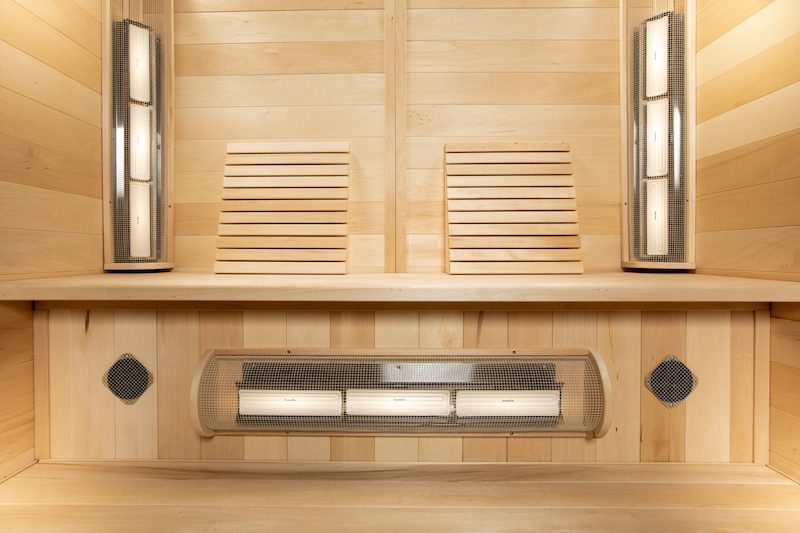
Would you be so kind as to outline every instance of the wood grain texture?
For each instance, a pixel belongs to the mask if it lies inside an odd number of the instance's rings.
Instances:
[[[753,462],[753,446],[754,392],[755,344],[755,318],[752,312],[744,311],[731,311],[731,380],[730,384],[731,396],[730,418],[731,432],[730,450],[731,462]]]
[[[38,335],[34,344],[33,313],[30,303],[26,302],[3,303],[0,307],[0,406],[0,480],[3,480],[34,461],[34,449],[47,453],[47,449],[40,450],[41,441],[35,440],[35,410],[42,412],[47,406],[35,406],[34,402],[46,396],[46,391],[34,388],[34,365],[41,366],[43,354],[46,362],[46,347],[40,344],[47,341]]]
[[[769,453],[768,464],[777,470],[797,480],[800,473],[800,455],[797,444],[800,433],[800,410],[797,403],[800,384],[800,322],[781,318],[772,318],[770,322],[771,338],[770,342],[769,393]],[[790,307],[782,315],[793,317],[794,307]]]
[[[641,440],[640,457],[642,461],[665,462],[681,462],[685,460],[686,418],[686,405],[683,403],[671,408],[665,406],[646,387],[641,387]],[[644,311],[642,315],[642,348],[641,379],[643,383],[648,374],[667,356],[673,356],[683,361],[686,359],[686,312],[662,312]]]

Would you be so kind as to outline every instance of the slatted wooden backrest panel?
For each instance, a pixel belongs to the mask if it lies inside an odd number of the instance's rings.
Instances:
[[[220,214],[215,269],[216,273],[283,274],[346,274],[348,205],[349,144],[338,142],[309,142],[305,143],[232,143],[228,145],[224,175],[222,209]]]
[[[447,197],[447,270],[452,274],[578,274],[583,272],[574,182],[569,144],[565,142],[492,142],[488,143],[450,143],[445,146],[445,174]]]

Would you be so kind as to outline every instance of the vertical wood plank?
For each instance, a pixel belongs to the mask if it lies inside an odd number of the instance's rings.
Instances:
[[[458,348],[463,347],[463,331],[464,325],[463,312],[459,311],[419,311],[419,348]]]
[[[500,311],[468,311],[464,313],[464,348],[508,348],[508,312]]]
[[[461,462],[463,458],[463,439],[459,437],[419,437],[419,461],[424,462]]]
[[[158,455],[158,401],[157,384],[158,380],[157,339],[157,327],[156,312],[149,310],[115,310],[114,315],[114,330],[115,356],[118,357],[125,353],[130,353],[146,367],[153,375],[154,383],[134,404],[128,405],[120,401],[115,401],[116,429],[116,444],[115,455],[117,459],[156,459]]]
[[[286,312],[282,311],[262,310],[249,310],[243,312],[243,342],[245,348],[252,348],[277,349],[286,348],[287,336],[287,325]],[[286,436],[244,436],[244,460],[286,461],[288,457],[288,440]]]
[[[612,423],[608,433],[596,443],[597,461],[626,462],[638,462],[640,454],[640,421],[641,353],[641,311],[611,311],[598,313],[598,354],[606,363],[611,381],[612,399],[611,409]]]
[[[670,408],[662,404],[646,387],[641,385],[641,442],[640,457],[642,462],[683,462],[685,457],[685,440],[686,406],[685,402]],[[673,356],[685,362],[686,358],[686,311],[643,311],[642,316],[642,348],[641,379],[643,383],[649,373],[667,356]]]
[[[597,349],[597,311],[555,311],[553,315],[553,347],[576,347]],[[552,461],[557,462],[563,461],[572,462],[594,461],[596,457],[596,445],[595,440],[587,438],[552,438]]]
[[[330,313],[330,344],[332,348],[369,348],[374,347],[375,339],[375,317],[374,312],[335,311]]]
[[[331,438],[323,436],[289,436],[287,446],[287,457],[288,461],[331,461]]]
[[[508,345],[512,348],[532,349],[537,348],[551,348],[553,345],[553,313],[545,311],[514,311],[508,313]]]
[[[286,436],[246,436],[244,439],[244,460],[273,461],[286,461],[288,457],[288,441]]]
[[[415,437],[375,437],[374,450],[374,461],[397,462],[415,462],[419,460],[419,438]]]
[[[731,392],[730,421],[731,430],[730,441],[730,462],[753,463],[753,431],[754,411],[753,406],[755,350],[755,319],[752,311],[732,311],[731,318],[731,377],[730,388]]]
[[[289,311],[286,316],[287,340],[287,347],[292,348],[330,348],[330,313],[326,311]]]
[[[250,348],[285,348],[287,341],[287,323],[286,312],[282,311],[253,310],[243,311],[243,336],[244,346]]]
[[[541,348],[551,348],[553,344],[553,313],[546,311],[511,311],[508,316],[508,343],[510,348],[530,349]],[[517,437],[508,439],[507,448],[507,458],[509,462],[550,462],[552,458],[552,438],[546,437]]]
[[[189,414],[192,407],[189,405],[190,391],[193,374],[189,369],[196,368],[201,357],[200,346],[200,326],[199,313],[195,311],[159,311],[157,315],[158,387],[158,451],[159,459],[201,459],[201,440],[192,426]]]
[[[769,460],[769,438],[770,418],[769,401],[770,375],[770,321],[769,310],[756,310],[755,316],[754,408],[754,463],[759,464],[767,464]]]
[[[375,311],[375,348],[419,348],[419,313],[416,311]]]
[[[513,438],[508,438],[507,455],[508,462],[552,462],[552,438],[524,437],[515,437]]]
[[[730,458],[730,411],[731,311],[688,310],[687,315],[686,336],[687,346],[686,350],[687,364],[698,377],[699,384],[696,390],[686,399],[686,461],[699,462],[728,462]]]
[[[50,388],[49,392],[50,402],[50,443],[51,457],[70,457],[72,448],[71,443],[71,425],[72,409],[70,397],[71,381],[72,383],[71,366],[72,354],[71,350],[72,324],[72,311],[57,309],[49,312],[48,341]]]
[[[398,41],[396,36],[397,12],[397,0],[385,0],[384,9],[384,160],[384,272],[396,272],[396,255],[399,242],[405,245],[404,241],[396,241],[399,232],[396,228],[397,221],[396,216],[396,159],[397,95],[396,70]]]
[[[330,457],[331,461],[375,461],[375,441],[374,437],[366,436],[351,437],[331,437],[330,442]]]
[[[507,438],[493,437],[463,437],[463,462],[506,462],[507,458]]]
[[[243,311],[201,311],[199,316],[200,326],[200,354],[211,348],[236,348],[244,346]],[[201,440],[201,455],[203,459],[224,460],[235,460],[244,458],[244,436],[222,436],[217,436]]]
[[[34,420],[35,455],[38,460],[50,459],[50,407],[49,358],[49,310],[34,310],[33,316],[34,393],[34,407],[35,411]]]

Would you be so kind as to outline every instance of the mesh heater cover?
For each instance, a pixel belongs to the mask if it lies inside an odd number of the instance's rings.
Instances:
[[[409,350],[388,352],[379,350],[313,351],[208,350],[197,371],[192,388],[192,417],[199,434],[258,432],[263,433],[323,432],[328,433],[549,433],[602,436],[610,424],[610,384],[605,364],[595,353],[585,349],[526,352],[518,350]]]

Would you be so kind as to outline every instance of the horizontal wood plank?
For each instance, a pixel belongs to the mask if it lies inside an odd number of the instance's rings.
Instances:
[[[455,261],[451,262],[449,268],[451,274],[494,274],[498,275],[507,274],[583,274],[583,267],[580,261],[515,261],[500,262],[465,262]]]
[[[225,176],[223,180],[223,187],[228,188],[244,187],[249,188],[272,187],[282,188],[293,187],[310,187],[314,188],[327,187],[345,187],[349,184],[347,176],[257,176],[233,177]]]
[[[217,249],[234,248],[245,248],[254,249],[265,248],[269,249],[280,248],[299,248],[303,249],[314,248],[345,248],[347,244],[346,237],[290,236],[292,237],[276,236],[222,236],[217,238]]]
[[[535,235],[544,236],[567,235],[578,235],[578,225],[573,223],[533,224],[505,224],[496,223],[492,224],[450,224],[449,227],[450,234],[454,236],[528,236]]]
[[[341,224],[228,224],[220,223],[218,234],[221,236],[343,236],[347,234],[347,224]]]
[[[217,249],[216,256],[217,261],[314,261],[318,262],[329,261],[346,261],[346,250],[342,249],[309,249],[295,248],[293,249]]]
[[[223,189],[222,200],[321,200],[344,199],[348,199],[348,187],[305,188],[295,187],[290,188],[268,187],[263,187],[259,188],[237,188]]]
[[[319,211],[347,211],[348,205],[347,200],[337,199],[298,199],[294,200],[227,200],[222,203],[222,211],[227,212],[252,211],[273,211],[277,212],[288,211],[306,211],[310,212]]]
[[[215,265],[215,272],[218,274],[346,274],[346,263],[339,261],[322,262],[300,261],[218,261]]]

